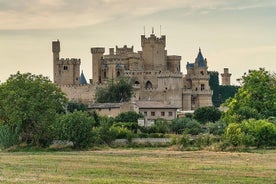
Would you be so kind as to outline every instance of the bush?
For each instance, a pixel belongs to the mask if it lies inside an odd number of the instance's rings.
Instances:
[[[258,147],[267,146],[275,146],[276,144],[276,126],[272,123],[269,122],[265,120],[259,120],[252,119],[248,120],[244,120],[241,124],[233,123],[229,124],[226,130],[225,137],[226,141],[229,141],[230,144],[234,146],[238,146],[242,145],[247,146],[254,146]]]
[[[130,130],[124,127],[119,127],[113,126],[109,129],[110,133],[111,131],[112,133],[116,139],[128,139],[129,141],[134,137],[134,133]]]
[[[204,124],[207,122],[214,122],[218,121],[221,117],[222,113],[221,112],[218,108],[211,106],[209,107],[202,107],[195,110],[194,114],[194,118],[198,121]]]
[[[199,122],[193,119],[187,118],[181,118],[179,119],[174,119],[172,122],[170,127],[172,132],[176,133],[177,134],[182,134],[184,131],[189,134],[196,135],[200,133],[201,131],[201,126]]]
[[[17,130],[13,131],[12,131],[11,127],[10,127],[6,125],[4,125],[0,123],[0,148],[8,148],[14,145],[18,142],[18,137],[19,135]]]
[[[74,111],[76,112],[71,113],[61,116],[60,117],[57,121],[54,126],[57,137],[57,139],[61,140],[72,141],[74,145],[74,148],[86,148],[90,146],[92,142],[93,135],[92,130],[94,124],[94,120],[90,117],[89,117],[88,113],[79,111]]]
[[[149,133],[160,133],[164,134],[169,132],[169,125],[167,121],[163,119],[157,119],[154,124],[155,125],[152,125],[149,129]]]

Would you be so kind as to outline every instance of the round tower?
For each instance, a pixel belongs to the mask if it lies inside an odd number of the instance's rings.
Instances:
[[[231,75],[233,74],[229,73],[229,68],[224,68],[224,73],[221,74],[222,80],[222,85],[224,86],[231,85],[230,81],[231,79]]]
[[[92,72],[93,80],[93,84],[97,84],[101,83],[101,59],[103,59],[103,55],[105,51],[105,48],[103,47],[93,47],[95,48],[91,48],[92,58]]]
[[[52,44],[53,60],[53,77],[54,83],[59,83],[59,68],[58,63],[59,59],[60,47],[60,43],[58,39],[57,41],[53,41]]]

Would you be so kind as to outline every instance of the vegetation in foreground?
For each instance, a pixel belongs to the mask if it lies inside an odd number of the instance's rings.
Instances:
[[[137,120],[143,116],[134,112],[126,112],[119,114],[116,118],[102,117],[95,113],[88,114],[86,107],[81,104],[73,103],[68,103],[64,95],[58,87],[51,83],[49,79],[42,76],[38,76],[30,74],[19,74],[13,75],[4,83],[0,85],[0,148],[3,149],[24,144],[28,146],[41,147],[46,147],[50,145],[53,140],[58,140],[69,141],[73,143],[72,147],[75,149],[86,149],[90,147],[101,145],[111,145],[114,140],[120,138],[126,139],[131,143],[132,138],[159,138],[168,137],[172,138],[172,144],[178,146],[179,150],[197,150],[213,148],[217,151],[228,150],[246,149],[249,147],[263,148],[276,146],[276,76],[262,69],[251,71],[242,77],[241,81],[242,85],[238,90],[234,97],[227,100],[224,105],[228,107],[227,112],[221,112],[215,107],[206,107],[198,108],[194,113],[182,118],[167,121],[163,119],[157,119],[152,127],[139,127]],[[117,91],[132,91],[127,89],[125,85],[131,85],[129,81],[121,79],[118,83],[112,83],[113,91],[114,94],[123,94],[117,99],[130,99],[131,93],[126,94]]]
[[[251,183],[260,183],[264,184],[269,183],[274,183],[276,180],[276,163],[275,150],[271,152],[265,151],[265,153],[232,153],[218,152],[196,151],[183,152],[166,150],[167,149],[149,149],[145,150],[141,149],[107,150],[76,152],[4,152],[0,152],[0,183],[13,183],[17,182],[24,183],[117,183],[210,183]]]

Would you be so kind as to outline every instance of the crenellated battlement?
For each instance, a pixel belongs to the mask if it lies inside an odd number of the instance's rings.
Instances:
[[[105,52],[105,48],[103,47],[94,47],[92,48],[91,49],[91,53],[94,54],[98,53],[103,54]]]
[[[131,47],[127,47],[127,45],[124,45],[124,47],[121,47],[121,48],[117,46],[116,47],[116,54],[119,55],[131,53],[135,52],[134,51],[134,47],[133,46]]]
[[[73,58],[60,58],[62,59],[58,60],[57,64],[62,65],[80,65],[81,63],[81,59]]]
[[[150,37],[146,37],[145,35],[141,35],[141,45],[143,46],[145,44],[155,43],[156,44],[164,44],[165,47],[166,43],[166,37],[167,36],[163,35],[160,37],[156,37],[155,34],[151,34]]]

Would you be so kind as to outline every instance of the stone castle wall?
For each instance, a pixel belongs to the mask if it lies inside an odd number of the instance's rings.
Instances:
[[[60,85],[61,90],[64,92],[69,99],[70,101],[79,102],[86,104],[88,104],[94,101],[95,97],[95,95],[96,87],[93,85]]]

